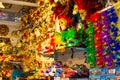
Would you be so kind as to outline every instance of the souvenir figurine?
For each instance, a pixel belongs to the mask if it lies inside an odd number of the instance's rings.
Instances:
[[[52,66],[51,68],[51,72],[49,72],[49,74],[50,76],[54,76],[56,72],[56,70],[55,66]]]
[[[85,10],[79,10],[80,16],[82,20],[85,20],[87,14]]]
[[[64,71],[63,69],[59,68],[57,68],[56,70],[56,74],[55,72],[54,77],[60,77],[61,75]]]
[[[86,77],[88,77],[89,73],[89,71],[87,67],[85,65],[81,64],[79,66],[82,71],[82,75]]]
[[[11,37],[10,38],[12,46],[16,46],[16,45],[18,41],[17,31],[13,31],[11,34]]]

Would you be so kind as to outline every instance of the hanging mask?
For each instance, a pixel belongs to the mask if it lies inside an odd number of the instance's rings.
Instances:
[[[67,26],[70,26],[72,22],[71,18],[69,16],[63,15],[58,17],[59,21],[59,27],[61,31],[65,31],[63,30],[67,29]]]
[[[62,18],[59,20],[59,23],[61,27],[60,27],[62,31],[66,29],[67,23],[66,19]]]
[[[12,46],[16,46],[16,45],[18,41],[18,35],[16,31],[13,31],[11,34],[10,40],[12,45]]]
[[[12,46],[16,46],[16,45],[18,41],[18,39],[16,38],[12,38],[10,39],[11,41]]]
[[[75,4],[74,7],[73,11],[73,15],[74,15],[78,13],[78,5]]]
[[[34,30],[36,37],[39,37],[40,36],[40,32],[38,28],[35,28]]]

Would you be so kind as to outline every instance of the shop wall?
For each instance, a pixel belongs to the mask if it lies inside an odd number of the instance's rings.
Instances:
[[[83,64],[87,66],[88,67],[90,67],[89,64],[86,63],[85,54],[84,56],[85,51],[81,50],[78,50],[74,49],[74,53],[73,58],[71,58],[72,52],[70,49],[65,49],[67,50],[63,53],[57,53],[57,58],[56,56],[57,60],[56,58],[57,61],[62,61],[62,63],[67,65],[71,67],[72,66],[75,64]]]

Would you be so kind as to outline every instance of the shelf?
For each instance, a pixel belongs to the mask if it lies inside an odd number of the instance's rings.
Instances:
[[[20,24],[19,22],[10,21],[4,20],[0,20],[0,24],[4,24],[14,26],[18,27]]]
[[[1,63],[8,63],[15,64],[19,64],[23,62],[11,61],[9,62],[0,62]]]
[[[75,47],[75,49],[83,51],[86,51],[86,49],[84,48]]]
[[[25,6],[36,7],[37,7],[37,4],[35,3],[28,2],[22,1],[10,0],[0,0],[0,2],[5,3],[13,4]]]

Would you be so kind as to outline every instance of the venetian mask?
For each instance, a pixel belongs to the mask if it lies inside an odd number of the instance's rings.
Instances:
[[[78,13],[78,5],[74,5],[73,14],[73,15]]]
[[[12,46],[16,46],[18,39],[16,38],[12,38],[10,39]]]
[[[67,25],[67,20],[63,18],[62,17],[59,21],[59,24],[62,30],[65,30]]]
[[[12,46],[16,46],[16,45],[18,41],[18,33],[15,31],[14,30],[11,34],[11,35],[10,39]]]
[[[36,37],[39,37],[40,36],[40,32],[38,28],[35,28],[34,30]]]

